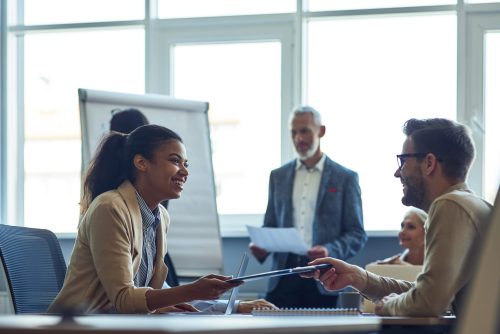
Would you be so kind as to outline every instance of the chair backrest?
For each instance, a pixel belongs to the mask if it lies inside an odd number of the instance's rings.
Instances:
[[[404,280],[411,281],[415,281],[418,275],[421,273],[423,266],[419,265],[409,265],[387,264],[369,264],[364,268],[367,270],[378,275]]]
[[[58,241],[54,233],[49,230],[4,225],[0,223],[0,255],[10,291],[14,308],[16,314],[29,313],[44,313],[62,287],[66,271],[66,264]]]
[[[387,277],[404,280],[411,281],[415,281],[417,277],[422,270],[423,266],[419,265],[409,265],[387,264],[381,264],[371,263],[367,265],[366,264],[365,269],[375,274]],[[363,311],[367,313],[374,313],[375,309],[375,304],[366,298],[363,303]]]
[[[471,268],[475,273],[469,288],[467,298],[459,319],[456,333],[461,334],[477,333],[486,334],[491,334],[500,333],[500,263],[499,259],[500,247],[499,243],[500,237],[500,189],[499,187],[487,232],[483,240],[481,247],[476,256],[477,260],[477,268]]]

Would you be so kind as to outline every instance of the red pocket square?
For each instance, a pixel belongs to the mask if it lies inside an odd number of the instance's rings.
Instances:
[[[333,188],[328,188],[328,190],[327,191],[331,193],[333,193],[337,192],[337,188],[331,187]]]

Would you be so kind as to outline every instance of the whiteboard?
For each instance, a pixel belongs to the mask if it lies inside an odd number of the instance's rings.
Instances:
[[[112,108],[136,108],[145,114],[151,124],[158,124],[173,130],[181,136],[186,147],[189,164],[189,174],[181,198],[169,201],[168,210],[171,217],[171,223],[168,234],[168,250],[179,276],[198,276],[210,273],[223,273],[222,249],[217,209],[208,120],[208,102],[182,100],[155,94],[147,94],[141,95],[83,89],[79,89],[80,113],[82,136],[82,172],[85,170],[101,139],[108,133]]]

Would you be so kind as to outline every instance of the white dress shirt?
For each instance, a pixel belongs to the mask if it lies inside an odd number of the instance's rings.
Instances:
[[[317,199],[322,173],[324,166],[326,156],[324,153],[321,158],[314,167],[308,168],[298,158],[297,160],[293,188],[293,222],[299,233],[305,242],[310,247],[312,247],[312,228],[315,212]]]

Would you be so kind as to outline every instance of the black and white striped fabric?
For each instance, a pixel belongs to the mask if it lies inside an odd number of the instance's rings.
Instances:
[[[143,238],[142,257],[139,269],[134,278],[134,282],[135,286],[142,287],[149,285],[153,273],[154,261],[156,254],[156,229],[160,221],[160,215],[158,206],[152,212],[142,197],[136,191],[136,195],[139,205],[143,223]]]

